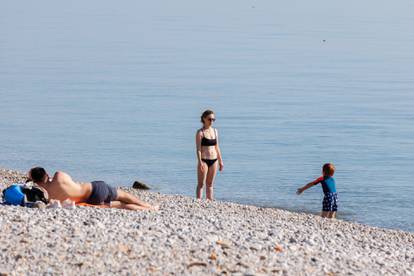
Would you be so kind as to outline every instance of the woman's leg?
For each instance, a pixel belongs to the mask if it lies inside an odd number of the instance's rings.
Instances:
[[[198,165],[197,166],[197,170],[198,182],[196,190],[196,197],[197,199],[201,199],[202,197],[202,190],[204,185],[204,181],[205,181],[208,169],[207,165],[203,162],[201,164],[203,167],[204,168],[204,172],[203,173]]]
[[[210,200],[213,200],[214,196],[213,191],[213,186],[215,178],[217,171],[218,161],[216,161],[213,165],[208,168],[208,170],[206,178],[206,198]]]

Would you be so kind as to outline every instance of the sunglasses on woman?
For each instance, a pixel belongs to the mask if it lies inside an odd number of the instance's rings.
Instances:
[[[207,119],[211,122],[215,122],[217,120],[214,118],[209,118]]]

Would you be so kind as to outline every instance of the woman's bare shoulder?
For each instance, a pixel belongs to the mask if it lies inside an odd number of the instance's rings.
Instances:
[[[202,128],[201,128],[197,130],[196,133],[197,136],[201,136],[203,132]]]

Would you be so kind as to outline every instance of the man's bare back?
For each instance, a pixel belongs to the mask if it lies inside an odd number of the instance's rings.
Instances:
[[[30,169],[28,176],[33,182],[42,187],[48,192],[50,199],[58,200],[62,202],[68,199],[77,203],[87,203],[95,205],[107,204],[109,207],[132,210],[158,210],[158,206],[153,206],[138,199],[137,197],[119,189],[112,187],[102,181],[96,181],[89,183],[81,183],[73,181],[71,177],[66,173],[57,171],[51,180],[49,176],[45,170],[40,167]]]
[[[70,176],[66,173],[58,171],[54,175],[52,179],[47,182],[42,186],[48,191],[50,198],[62,201],[69,199],[77,203],[86,202],[89,198],[92,192],[92,183],[80,183],[74,182]]]

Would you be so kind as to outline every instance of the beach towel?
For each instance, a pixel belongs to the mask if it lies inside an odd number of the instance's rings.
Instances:
[[[101,208],[110,208],[109,206],[105,205],[96,205],[85,203],[77,203],[76,206],[90,207]]]

